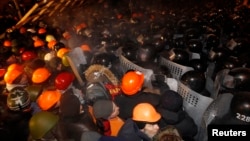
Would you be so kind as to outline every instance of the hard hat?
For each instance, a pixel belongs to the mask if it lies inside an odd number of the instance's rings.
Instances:
[[[123,77],[122,78],[121,84],[121,88],[124,93],[124,94],[129,95],[133,95],[141,89],[144,82],[144,74],[138,71],[130,71],[126,73],[125,73]]]
[[[54,36],[50,34],[48,34],[49,35],[46,35],[45,39],[48,43],[49,42],[53,40],[56,40]]]
[[[50,61],[54,56],[55,58],[55,53],[53,52],[49,52],[44,55],[44,60],[46,61]]]
[[[38,97],[41,93],[43,89],[41,85],[30,85],[26,87],[25,88],[25,89],[28,93],[30,97],[30,100],[34,102],[36,102],[36,101]]]
[[[39,47],[43,47],[45,44],[46,43],[42,40],[40,39],[38,39],[34,41],[34,46],[35,48]]]
[[[22,111],[29,108],[30,106],[30,99],[29,95],[26,90],[22,87],[16,87],[12,89],[11,90],[9,94],[8,93],[7,101],[7,105],[10,110],[17,111]]]
[[[57,51],[57,57],[62,58],[64,54],[70,51],[70,49],[65,47],[61,48]]]
[[[41,95],[38,97],[37,102],[40,108],[45,111],[49,109],[60,100],[61,94],[59,91],[55,90],[47,90],[43,91]]]
[[[33,72],[32,77],[32,82],[35,83],[41,83],[47,80],[51,74],[47,68],[43,67],[39,68],[38,68]]]
[[[63,57],[61,59],[62,64],[66,67],[69,67],[70,65],[69,61],[67,57],[67,55],[63,55]]]
[[[50,40],[47,44],[48,48],[52,50],[55,45],[57,42],[56,40]]]
[[[136,121],[151,122],[156,122],[160,120],[161,116],[151,104],[147,103],[140,103],[136,105],[133,110],[132,120]]]
[[[29,121],[29,127],[30,133],[33,139],[39,139],[43,138],[43,136],[51,130],[57,123],[59,119],[60,118],[56,115],[50,112],[45,111],[41,111],[39,112],[34,114]]]
[[[55,79],[55,87],[60,90],[64,90],[68,88],[73,81],[75,77],[74,76],[72,73],[68,72],[62,72],[58,74]]]
[[[12,84],[16,79],[18,77],[22,74],[22,71],[14,69],[14,70],[7,71],[4,76],[4,81],[9,84]]]
[[[23,61],[26,61],[31,60],[37,57],[36,53],[32,51],[27,51],[29,50],[25,51],[21,54],[23,55],[21,56]]]
[[[6,47],[11,47],[12,45],[11,41],[10,40],[6,40],[3,42],[3,46]]]
[[[20,64],[14,63],[10,65],[9,65],[7,69],[7,71],[9,71],[15,69],[22,71],[23,70],[23,66]]]
[[[87,51],[91,52],[91,49],[89,45],[87,44],[83,44],[82,46],[81,44],[81,48],[83,51]]]
[[[39,28],[38,30],[38,34],[45,34],[47,32],[45,28]]]

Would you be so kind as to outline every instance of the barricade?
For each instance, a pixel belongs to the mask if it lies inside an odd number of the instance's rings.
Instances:
[[[207,108],[213,101],[213,99],[209,97],[204,96],[192,90],[185,85],[178,81],[178,87],[177,91],[183,98],[183,105],[184,109],[194,120],[194,121],[198,127],[198,128],[200,127],[203,115],[207,109]]]
[[[162,57],[160,57],[160,64],[165,66],[169,68],[167,69],[169,69],[171,74],[172,74],[173,78],[177,79],[178,81],[179,79],[184,73],[188,71],[193,70],[193,68],[191,67],[184,66],[171,61],[171,60],[166,59]]]

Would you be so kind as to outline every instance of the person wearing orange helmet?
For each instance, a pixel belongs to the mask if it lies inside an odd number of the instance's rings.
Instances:
[[[36,69],[40,68],[45,67],[45,62],[44,60],[37,57],[38,58],[31,59],[24,62],[23,63],[23,68],[24,72],[28,75],[29,80],[31,81],[33,73]]]
[[[34,85],[42,85],[44,87],[50,87],[53,82],[51,79],[51,71],[45,66],[37,68],[32,72],[31,80]]]
[[[18,86],[22,87],[26,87],[29,83],[28,77],[26,73],[24,72],[23,67],[21,64],[14,63],[14,64],[9,65],[5,74],[4,75],[4,80],[6,85],[6,89],[9,91],[14,88]]]
[[[56,114],[60,113],[59,112],[59,101],[61,97],[62,94],[57,90],[44,90],[38,97],[36,101],[38,105],[41,109],[41,110],[46,111],[52,112]]]
[[[141,103],[138,103],[133,109],[132,118],[127,119],[124,124],[121,128],[118,134],[118,137],[120,137],[124,138],[129,141],[152,141],[153,137],[158,133],[160,128],[159,127],[158,122],[159,122],[161,118],[161,114],[157,112],[154,106],[149,103],[145,102]]]
[[[136,70],[130,70],[123,75],[120,86],[122,91],[122,94],[115,97],[114,100],[118,107],[120,107],[120,112],[119,117],[120,117],[125,120],[132,117],[132,112],[134,107],[139,103],[143,102],[147,102],[153,105],[154,106],[158,105],[160,100],[160,96],[161,95],[150,92],[143,91],[144,89],[143,85],[144,83],[144,75],[143,73]]]

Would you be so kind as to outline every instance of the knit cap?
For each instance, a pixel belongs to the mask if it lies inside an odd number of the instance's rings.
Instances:
[[[164,92],[161,96],[160,103],[160,107],[161,107],[167,110],[171,111],[176,112],[182,108],[183,103],[183,99],[181,95],[176,92],[172,90],[168,90]]]
[[[93,108],[93,113],[96,119],[97,118],[101,118],[108,119],[108,117],[112,114],[113,110],[113,104],[111,100],[99,99],[101,100],[98,100],[94,103]]]
[[[101,134],[97,133],[99,132],[91,131],[88,131],[84,132],[81,136],[81,141],[97,141],[101,138]]]

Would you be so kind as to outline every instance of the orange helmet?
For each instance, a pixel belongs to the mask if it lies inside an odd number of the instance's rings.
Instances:
[[[151,104],[147,103],[140,103],[136,105],[133,110],[133,114],[132,119],[136,121],[151,122],[156,122],[160,120],[161,116]]]
[[[38,97],[37,102],[40,108],[45,111],[49,109],[60,100],[61,96],[61,93],[59,91],[55,90],[44,90],[46,91],[42,92],[42,94]]]
[[[84,23],[80,23],[79,25],[75,26],[75,30],[77,34],[80,30],[87,28],[85,27],[87,27],[86,23],[82,22]]]
[[[34,42],[34,46],[35,48],[44,46],[45,44],[45,42],[44,41],[40,39],[36,39]]]
[[[45,28],[39,28],[38,30],[38,34],[45,34],[47,32]]]
[[[91,52],[91,49],[89,45],[85,44],[83,44],[82,46],[81,44],[81,48],[83,51],[87,51]]]
[[[129,95],[133,95],[138,92],[141,88],[144,82],[144,76],[141,72],[137,71],[130,71],[126,73],[123,77],[121,83],[121,88],[124,93],[124,94]]]
[[[47,80],[50,75],[51,75],[50,71],[46,68],[42,67],[43,68],[39,68],[34,71],[32,75],[32,82],[37,83],[41,83]]]
[[[6,40],[3,42],[3,46],[6,47],[11,47],[12,45],[12,44],[11,40]]]
[[[63,37],[67,40],[71,38],[71,36],[69,32],[67,31],[66,30],[63,34]]]
[[[53,49],[54,45],[58,42],[55,40],[50,40],[47,45],[49,49]]]
[[[14,80],[22,74],[22,71],[16,69],[12,69],[14,70],[7,71],[4,76],[4,81],[9,84],[12,84]]]
[[[23,70],[23,66],[21,64],[13,63],[14,64],[9,65],[7,69],[7,71],[14,70],[14,69],[17,70],[22,71]]]
[[[60,48],[57,52],[57,57],[62,58],[64,54],[70,51],[70,49],[65,47],[64,48]]]

